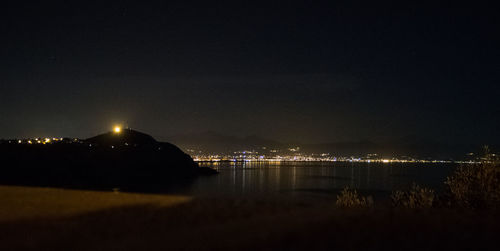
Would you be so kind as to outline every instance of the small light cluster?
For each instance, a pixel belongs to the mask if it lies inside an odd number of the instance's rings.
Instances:
[[[63,141],[63,138],[27,138],[29,139],[24,139],[10,140],[9,143],[16,142],[14,143],[21,144],[49,144]]]

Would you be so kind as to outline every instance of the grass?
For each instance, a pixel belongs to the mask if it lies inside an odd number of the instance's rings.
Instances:
[[[340,209],[335,206],[335,197],[328,200],[300,200],[283,197],[255,198],[191,198],[182,196],[137,194],[0,186],[0,250],[235,250],[318,250],[401,249],[405,250],[490,249],[496,246],[499,215],[494,211],[461,211],[446,209],[412,210],[397,210],[388,208],[352,209]]]

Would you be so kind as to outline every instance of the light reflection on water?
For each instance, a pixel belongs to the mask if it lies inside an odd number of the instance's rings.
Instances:
[[[299,194],[310,193],[337,193],[341,189],[347,186],[363,191],[381,192],[385,193],[398,189],[406,189],[414,182],[420,185],[430,187],[440,191],[443,187],[443,183],[455,165],[451,164],[387,163],[352,163],[330,162],[245,162],[239,163],[225,162],[217,163],[200,163],[200,166],[212,167],[221,173],[217,175],[199,178],[184,192],[195,195],[251,195],[281,193]]]

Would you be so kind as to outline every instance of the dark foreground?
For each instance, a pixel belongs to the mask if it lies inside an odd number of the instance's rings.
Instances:
[[[435,250],[497,249],[498,225],[500,214],[492,212],[476,212],[436,209],[429,211],[396,211],[391,209],[343,210],[334,208],[334,200],[300,200],[283,197],[277,198],[248,198],[244,199],[216,198],[199,199],[182,196],[133,194],[110,192],[95,192],[55,189],[0,186],[0,250],[204,250],[253,250],[257,249],[280,250],[357,250],[362,249],[379,250],[383,249],[414,250],[430,249]]]

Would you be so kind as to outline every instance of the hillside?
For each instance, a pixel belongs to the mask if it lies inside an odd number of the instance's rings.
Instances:
[[[60,142],[48,144],[16,144],[0,144],[0,157],[6,164],[1,167],[3,174],[0,178],[0,183],[6,184],[48,186],[99,189],[107,189],[115,187],[137,190],[153,188],[160,189],[178,183],[188,183],[195,177],[202,174],[212,174],[216,172],[198,166],[191,157],[174,145],[166,142],[159,142],[149,135],[130,129],[124,129],[120,133],[109,132],[81,141]]]

